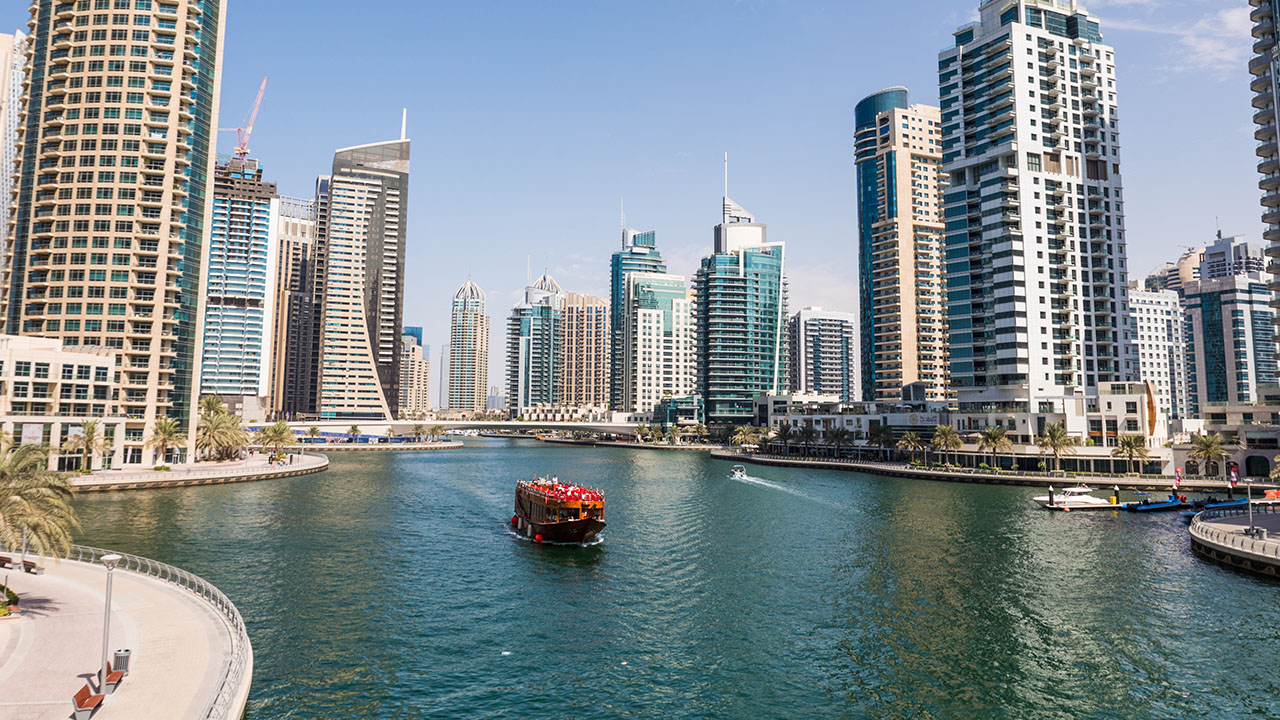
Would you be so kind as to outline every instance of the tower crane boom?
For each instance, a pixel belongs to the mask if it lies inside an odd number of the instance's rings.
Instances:
[[[233,153],[242,161],[246,158],[249,152],[248,145],[263,97],[267,83],[269,77],[264,77],[251,111],[246,127],[237,129],[237,144]]]

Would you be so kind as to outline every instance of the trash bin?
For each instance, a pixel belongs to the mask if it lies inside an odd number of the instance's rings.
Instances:
[[[114,653],[114,658],[112,664],[112,669],[123,672],[126,677],[129,675],[129,662],[131,653],[131,649],[117,649]]]

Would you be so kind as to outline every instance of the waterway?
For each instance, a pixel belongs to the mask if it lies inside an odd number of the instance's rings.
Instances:
[[[444,452],[335,454],[326,473],[266,482],[88,495],[75,500],[85,528],[79,542],[132,552],[182,566],[218,584],[245,616],[255,651],[255,674],[248,718],[803,718],[1026,718],[1273,717],[1279,714],[1280,584],[1210,565],[1190,555],[1184,526],[1170,515],[1047,513],[1030,504],[1032,489],[891,479],[842,472],[748,466],[752,482],[726,479],[730,464],[693,453],[549,446],[532,441],[468,440],[468,448]],[[600,543],[589,547],[539,546],[509,533],[514,480],[537,471],[604,489],[608,526]]]

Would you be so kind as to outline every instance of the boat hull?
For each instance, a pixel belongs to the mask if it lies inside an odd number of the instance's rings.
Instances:
[[[562,522],[548,523],[532,522],[521,516],[517,515],[516,531],[532,539],[541,534],[543,542],[568,543],[586,543],[591,541],[607,526],[604,521],[592,518],[587,518]]]
[[[1124,510],[1132,512],[1164,512],[1185,509],[1191,507],[1191,504],[1180,501],[1162,501],[1164,502],[1140,503],[1127,503],[1122,506]]]

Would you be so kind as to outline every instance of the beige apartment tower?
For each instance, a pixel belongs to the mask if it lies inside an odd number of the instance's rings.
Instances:
[[[942,212],[942,194],[946,184],[940,168],[942,158],[940,110],[935,107],[907,104],[907,89],[896,86],[867,97],[856,105],[855,157],[859,219],[859,292],[862,316],[860,358],[861,400],[902,400],[904,388],[923,389],[926,400],[945,401],[948,390],[945,293],[942,256],[944,222]]]
[[[486,410],[488,383],[490,320],[485,311],[485,293],[475,284],[468,279],[455,293],[452,303],[451,328],[448,359],[448,409],[472,412],[482,412]]]
[[[213,189],[214,148],[224,27],[221,0],[132,3],[127,13],[105,11],[101,2],[63,0],[31,3],[31,50],[25,73],[43,86],[28,86],[22,96],[14,167],[16,191],[0,306],[7,333],[57,338],[65,348],[105,347],[120,357],[118,412],[128,418],[122,450],[125,463],[141,463],[156,416],[171,416],[184,423],[193,442],[203,300]]]
[[[610,388],[610,330],[608,301],[602,298],[566,292],[562,313],[564,359],[562,384],[563,404],[572,407],[608,405]]]

